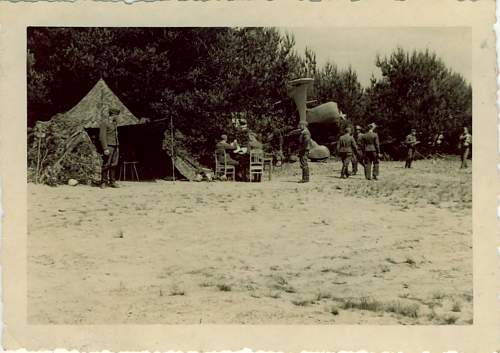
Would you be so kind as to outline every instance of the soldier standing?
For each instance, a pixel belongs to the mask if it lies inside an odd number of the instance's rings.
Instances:
[[[472,135],[468,132],[468,128],[464,126],[463,131],[463,132],[459,138],[459,148],[461,156],[461,165],[460,169],[467,168],[467,161],[469,153],[470,146],[472,143]]]
[[[352,165],[352,175],[356,175],[358,170],[358,162],[364,167],[363,158],[361,151],[358,149],[358,150],[353,153],[351,161]],[[357,125],[355,128],[355,133],[354,131],[353,137],[358,147],[359,148],[360,146],[360,139],[362,134],[362,130],[361,126]]]
[[[311,136],[310,132],[307,127],[307,122],[301,120],[298,125],[298,129],[293,132],[300,133],[299,138],[299,156],[300,166],[302,170],[302,180],[298,182],[304,183],[309,182],[308,154],[309,154],[311,140]]]
[[[348,167],[350,162],[357,152],[357,146],[355,141],[351,133],[351,128],[346,126],[345,130],[345,134],[340,137],[338,144],[338,148],[340,156],[342,161],[341,178],[343,179],[349,177]]]
[[[120,187],[116,183],[116,171],[119,159],[119,143],[116,118],[120,114],[120,110],[116,109],[109,109],[108,116],[101,122],[99,133],[99,138],[103,152],[103,160],[101,172],[101,188],[104,188],[108,185],[114,188]]]
[[[379,160],[380,150],[379,139],[378,134],[374,131],[376,127],[375,123],[373,123],[368,126],[368,132],[362,135],[361,142],[363,147],[363,151],[365,167],[365,178],[368,180],[377,180],[379,173]]]
[[[407,148],[407,156],[405,164],[405,168],[411,168],[411,165],[415,155],[415,148],[416,146],[419,142],[416,137],[416,131],[415,129],[411,129],[411,134],[407,135],[405,140],[405,144]]]

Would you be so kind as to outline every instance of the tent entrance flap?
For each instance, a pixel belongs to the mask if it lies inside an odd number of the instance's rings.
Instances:
[[[174,172],[176,179],[196,180],[196,177],[203,168],[192,158],[184,151],[174,149],[174,157],[170,156],[172,150],[164,145],[164,129],[159,123],[142,124],[123,126],[118,126],[118,132],[120,147],[120,162],[127,161],[134,161],[138,162],[137,166],[141,180],[166,179],[172,178]],[[87,128],[86,131],[99,153],[103,153],[99,141],[99,128]]]

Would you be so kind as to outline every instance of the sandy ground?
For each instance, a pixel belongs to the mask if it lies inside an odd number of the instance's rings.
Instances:
[[[366,181],[358,175],[346,180],[338,179],[340,162],[312,164],[312,183],[297,184],[299,165],[286,166],[277,171],[272,181],[251,184],[228,182],[198,183],[161,181],[140,183],[124,182],[121,189],[104,189],[84,186],[55,188],[29,184],[28,315],[31,324],[102,324],[106,323],[191,324],[207,323],[268,324],[472,324],[472,250],[471,171],[459,171],[457,161],[417,161],[413,170],[402,169],[403,163],[387,162],[382,164],[380,182]]]

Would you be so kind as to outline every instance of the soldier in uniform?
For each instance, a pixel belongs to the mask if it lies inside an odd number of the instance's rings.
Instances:
[[[360,150],[358,150],[353,153],[351,161],[352,165],[352,175],[356,175],[358,170],[358,163],[364,166],[363,159],[363,157]],[[355,128],[355,133],[354,131],[353,137],[359,149],[359,147],[360,139],[362,134],[362,130],[361,126],[357,125]]]
[[[216,152],[219,163],[224,163],[224,154],[226,157],[226,164],[236,166],[240,165],[238,161],[232,159],[228,152],[233,151],[237,149],[237,141],[233,141],[231,144],[227,142],[228,140],[228,136],[224,134],[221,135],[221,139],[216,145]]]
[[[108,185],[114,188],[120,187],[116,183],[116,172],[119,160],[119,142],[116,119],[120,113],[120,110],[116,109],[109,109],[108,117],[101,122],[99,133],[99,138],[103,152],[103,160],[101,172],[101,188],[104,188]]]
[[[460,169],[467,168],[467,161],[469,153],[470,146],[472,143],[472,135],[468,132],[468,128],[464,126],[463,131],[463,132],[459,138],[459,148],[461,156],[461,165]]]
[[[298,182],[304,183],[309,182],[308,154],[309,154],[311,140],[311,136],[310,132],[307,127],[307,122],[301,121],[298,125],[298,129],[292,131],[289,135],[299,134],[299,156],[300,166],[302,170],[302,180]]]
[[[407,150],[407,156],[405,164],[405,168],[411,168],[412,161],[414,160],[415,152],[415,148],[419,141],[417,141],[416,135],[416,131],[415,129],[411,129],[411,133],[410,134],[406,136],[405,143]]]
[[[362,135],[361,142],[363,149],[363,153],[365,166],[365,178],[368,180],[377,180],[379,173],[379,162],[380,150],[379,139],[378,134],[374,131],[377,126],[373,123],[368,126],[368,132]]]
[[[346,126],[345,130],[345,134],[341,136],[338,142],[338,150],[342,161],[341,178],[343,179],[349,177],[348,167],[351,160],[357,153],[357,146],[355,141],[351,133],[351,128]]]

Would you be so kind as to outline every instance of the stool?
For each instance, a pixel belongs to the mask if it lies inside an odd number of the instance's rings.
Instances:
[[[119,175],[119,180],[125,180],[126,180],[127,168],[131,177],[135,179],[136,181],[140,181],[138,173],[136,166],[139,163],[136,161],[123,161],[121,165]],[[122,178],[123,175],[123,179]]]

